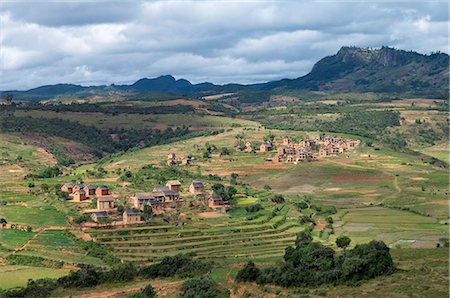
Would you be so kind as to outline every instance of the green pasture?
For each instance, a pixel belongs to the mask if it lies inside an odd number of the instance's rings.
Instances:
[[[33,236],[37,233],[23,231],[14,229],[0,229],[0,246],[11,250],[17,248],[21,247],[23,245],[28,241],[33,238]]]
[[[34,267],[14,265],[0,265],[0,289],[7,289],[17,287],[21,287],[26,285],[29,279],[46,278],[58,278],[68,274],[70,270],[64,269],[59,269],[39,267]]]
[[[35,228],[39,228],[53,226],[67,226],[66,220],[62,213],[58,211],[55,207],[51,206],[38,206],[30,208],[25,206],[19,205],[8,205],[6,206],[0,206],[0,216],[5,218],[9,223],[13,223],[27,225],[31,226]]]

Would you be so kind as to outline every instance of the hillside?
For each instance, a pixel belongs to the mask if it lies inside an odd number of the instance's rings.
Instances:
[[[449,55],[441,53],[427,55],[384,47],[380,49],[368,49],[353,47],[342,47],[336,55],[325,57],[316,63],[310,73],[305,76],[292,80],[283,80],[276,82],[270,82],[262,86],[265,89],[281,88],[344,92],[377,92],[446,97],[448,93]]]
[[[353,47],[342,47],[337,54],[323,58],[315,64],[310,73],[304,76],[294,79],[286,79],[259,84],[242,85],[236,84],[217,85],[210,83],[193,84],[185,79],[176,79],[170,75],[166,75],[151,79],[143,78],[130,85],[91,86],[87,87],[70,84],[62,84],[42,86],[25,91],[18,91],[14,90],[2,92],[0,96],[4,97],[9,94],[18,99],[39,100],[56,98],[60,96],[69,96],[83,98],[98,95],[107,97],[120,95],[125,97],[134,96],[143,96],[150,93],[199,96],[232,92],[258,92],[256,96],[261,97],[261,92],[266,96],[281,90],[296,90],[342,92],[378,92],[409,96],[423,96],[437,98],[448,98],[449,72],[449,55],[442,53],[427,55],[386,47],[379,49],[372,49]]]

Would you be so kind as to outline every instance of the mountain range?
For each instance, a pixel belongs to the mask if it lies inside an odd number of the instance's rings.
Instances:
[[[24,91],[11,90],[2,92],[2,96],[9,94],[18,99],[41,100],[64,96],[84,97],[96,95],[105,95],[121,93],[168,93],[178,95],[202,95],[228,92],[251,91],[277,91],[287,89],[315,91],[344,92],[375,92],[444,98],[448,98],[449,88],[449,56],[444,53],[435,53],[428,55],[386,47],[375,49],[352,47],[343,47],[334,55],[328,56],[318,61],[307,75],[294,79],[284,79],[265,83],[245,85],[237,84],[216,85],[211,83],[194,84],[184,79],[176,79],[170,75],[166,75],[151,79],[143,78],[130,85],[120,85],[84,86],[72,84],[59,84],[42,86]]]

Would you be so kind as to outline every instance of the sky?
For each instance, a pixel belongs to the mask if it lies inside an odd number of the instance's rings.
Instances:
[[[171,74],[177,79],[184,78],[194,83],[209,82],[218,84],[231,83],[253,83],[288,78],[296,78],[308,73],[316,61],[326,56],[335,54],[342,46],[377,47],[386,46],[428,54],[438,51],[448,53],[449,4],[445,1],[373,1],[200,1],[42,1],[0,0],[0,90],[23,90],[43,85],[62,83],[71,83],[85,85],[118,84],[131,83],[141,78]]]

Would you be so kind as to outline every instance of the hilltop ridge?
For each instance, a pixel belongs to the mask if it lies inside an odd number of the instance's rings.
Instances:
[[[193,84],[185,79],[176,79],[171,75],[165,75],[154,78],[142,78],[129,85],[117,85],[85,86],[70,84],[59,84],[42,86],[25,91],[2,91],[2,97],[7,92],[19,99],[41,100],[62,96],[84,97],[94,95],[110,95],[116,93],[141,93],[156,92],[182,95],[211,94],[226,92],[253,91],[271,91],[283,89],[290,89],[314,91],[345,92],[374,92],[404,94],[410,96],[422,96],[442,98],[448,98],[449,74],[449,56],[444,53],[434,53],[426,55],[411,51],[400,50],[389,47],[383,47],[375,49],[369,48],[350,47],[344,46],[335,55],[327,56],[315,63],[310,72],[304,76],[293,79],[284,79],[265,83],[244,85],[240,84],[232,84],[218,85],[208,82]]]

